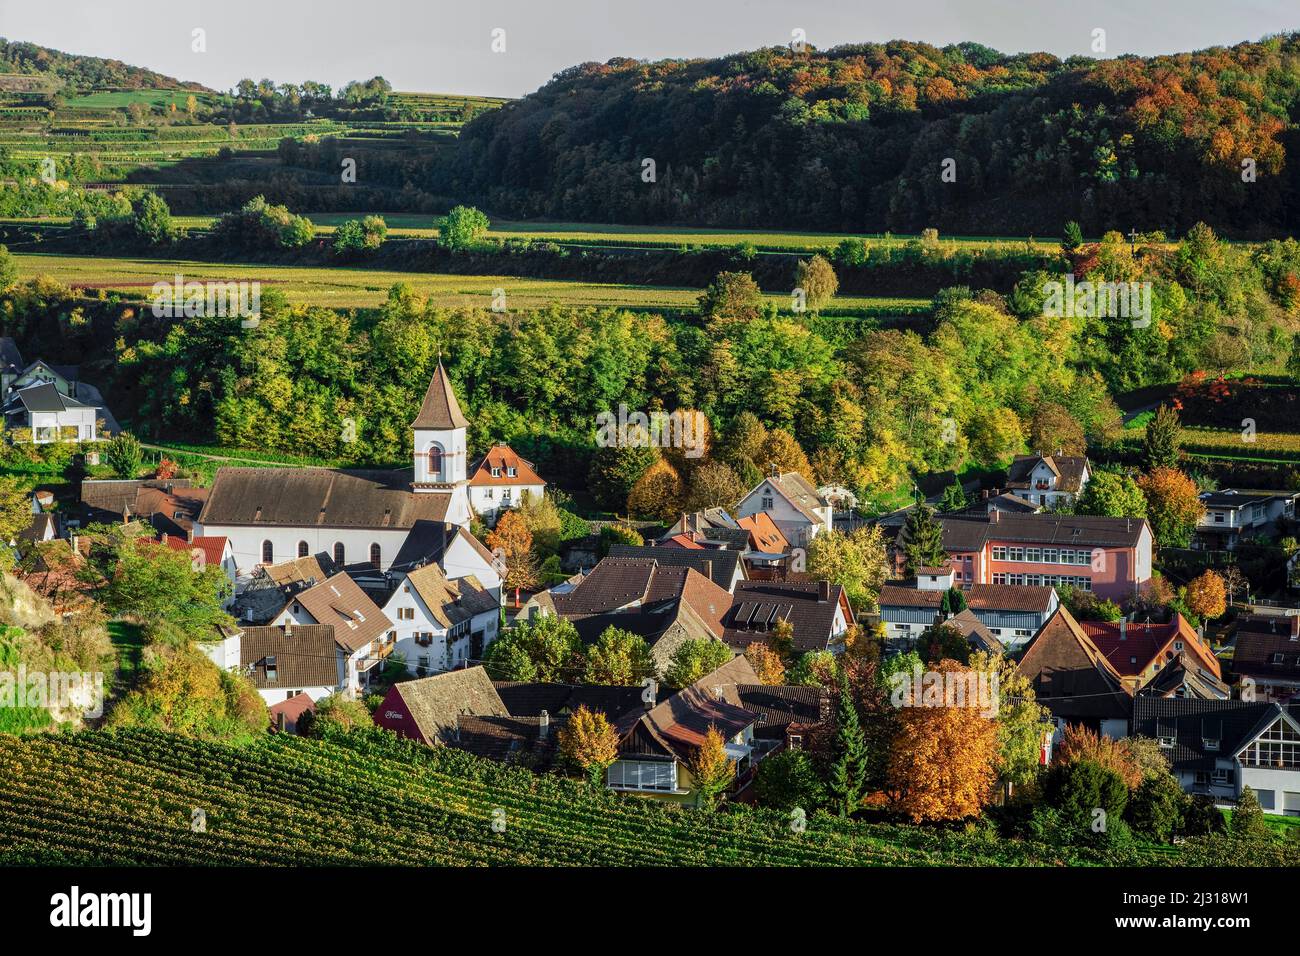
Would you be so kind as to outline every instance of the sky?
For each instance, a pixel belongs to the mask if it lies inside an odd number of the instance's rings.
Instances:
[[[939,45],[971,39],[1004,52],[1045,51],[1061,56],[1171,53],[1258,39],[1267,34],[1300,29],[1300,2],[1293,0],[831,0],[479,0],[404,2],[381,0],[0,0],[0,37],[37,43],[67,52],[112,58],[225,91],[243,77],[289,83],[312,79],[339,87],[350,80],[382,75],[398,90],[518,97],[539,88],[555,73],[575,64],[613,58],[708,57],[790,42],[794,29],[804,30],[808,43],[822,49],[846,43],[908,39]],[[1092,52],[1093,31],[1105,30],[1105,53]],[[193,51],[193,30],[205,30],[206,51]],[[493,52],[493,30],[504,30],[504,52]]]

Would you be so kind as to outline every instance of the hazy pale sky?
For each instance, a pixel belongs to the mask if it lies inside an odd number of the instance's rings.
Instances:
[[[556,72],[574,64],[623,56],[636,58],[705,57],[789,42],[792,29],[804,29],[809,43],[823,49],[843,43],[908,39],[940,45],[971,39],[1005,52],[1045,50],[1059,56],[1090,55],[1094,27],[1106,29],[1106,55],[1178,52],[1257,39],[1266,34],[1300,29],[1300,4],[1295,0],[810,0],[798,3],[773,0],[429,0],[131,0],[0,0],[0,36],[78,53],[112,58],[225,91],[244,76],[286,82],[313,79],[335,85],[380,74],[400,90],[516,96],[535,90]],[[207,31],[207,52],[191,51],[191,31],[198,26]],[[504,28],[506,51],[494,54],[491,47],[493,29]]]

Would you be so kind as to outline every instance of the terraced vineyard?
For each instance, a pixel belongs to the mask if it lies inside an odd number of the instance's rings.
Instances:
[[[1030,844],[913,827],[852,823],[815,815],[801,834],[792,831],[783,815],[767,811],[711,814],[590,789],[576,782],[504,766],[448,749],[431,750],[374,733],[332,744],[276,734],[239,749],[151,731],[91,732],[62,736],[0,737],[0,863],[267,865],[647,865],[654,866],[1059,864],[1061,850]],[[1160,852],[1139,860],[1150,863],[1174,862],[1176,855]],[[198,833],[191,823],[195,810],[202,810],[206,824]]]

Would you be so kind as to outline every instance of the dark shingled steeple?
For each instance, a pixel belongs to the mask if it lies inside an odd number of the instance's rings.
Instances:
[[[469,424],[462,412],[454,392],[451,387],[441,360],[440,359],[425,396],[419,414],[410,427],[417,429],[443,429],[466,428]]]

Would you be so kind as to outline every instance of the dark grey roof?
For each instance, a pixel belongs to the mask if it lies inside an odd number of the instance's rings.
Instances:
[[[1263,503],[1277,496],[1267,492],[1256,492],[1238,491],[1231,489],[1223,490],[1203,493],[1199,496],[1202,503],[1209,507],[1224,509],[1237,509],[1252,504]]]
[[[711,579],[716,584],[729,592],[741,557],[740,552],[732,550],[710,549],[692,549],[667,546],[636,546],[615,544],[610,547],[609,557],[620,558],[651,558],[662,566],[691,568]],[[747,532],[740,531],[742,535],[747,539]]]
[[[935,516],[943,531],[943,547],[950,552],[972,552],[981,550],[988,541],[1010,541],[1059,546],[1135,547],[1147,522],[1141,518],[1066,515],[1053,513],[1023,514],[994,512],[986,515],[953,514]],[[898,533],[897,547],[902,548],[907,539],[905,525]]]
[[[1135,736],[1174,738],[1174,746],[1164,751],[1175,771],[1213,770],[1219,759],[1229,759],[1283,713],[1283,706],[1276,703],[1139,696],[1134,702],[1133,731]],[[1288,714],[1294,719],[1300,720],[1300,702],[1287,705]],[[1218,749],[1208,749],[1206,740],[1219,740]]]
[[[759,716],[755,724],[755,733],[760,736],[770,735],[774,732],[784,734],[786,728],[792,724],[816,724],[827,718],[830,712],[830,695],[828,690],[822,686],[770,685],[742,685],[735,686],[740,705]]]
[[[77,409],[95,408],[95,406],[84,403],[61,393],[53,382],[45,382],[18,390],[10,397],[5,410],[15,409],[19,403],[29,412],[56,413]]]
[[[205,526],[231,525],[385,529],[410,530],[421,521],[441,524],[445,519],[451,494],[440,492],[413,492],[411,470],[338,470],[326,468],[276,468],[222,467],[216,472],[208,500],[198,521]]]
[[[538,717],[544,709],[551,717],[570,714],[580,706],[585,706],[590,710],[603,712],[612,723],[630,711],[645,707],[641,697],[642,689],[641,685],[573,685],[536,682],[516,682],[494,681],[494,686],[512,717]]]
[[[835,617],[843,592],[842,585],[830,584],[827,600],[820,600],[821,583],[746,581],[737,584],[731,606],[724,619],[725,631],[723,638],[732,648],[742,650],[751,643],[767,643],[778,620],[788,620],[793,626],[793,648],[797,653],[828,650],[830,645]]]

